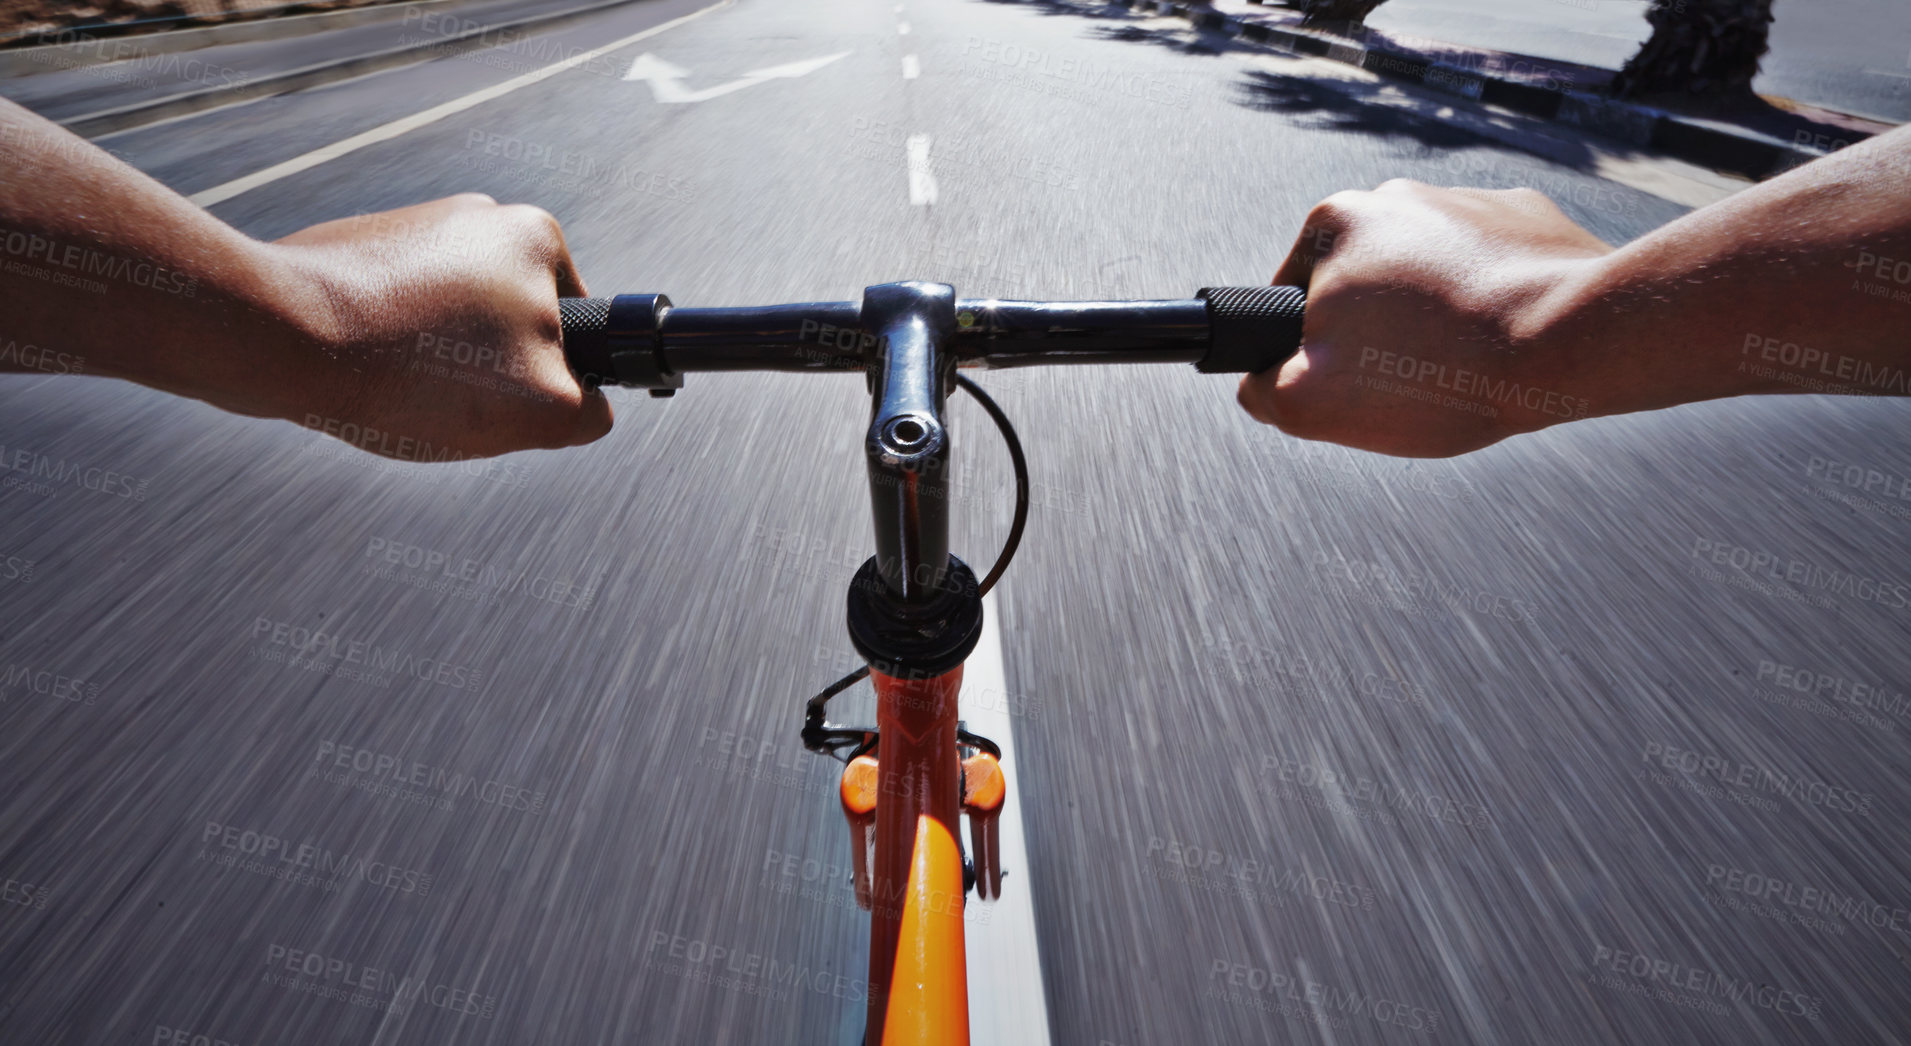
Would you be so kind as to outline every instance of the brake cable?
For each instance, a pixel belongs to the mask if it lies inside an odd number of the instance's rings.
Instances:
[[[1002,435],[1013,466],[1016,483],[1016,501],[1011,527],[995,563],[978,585],[978,597],[986,595],[1002,576],[1018,547],[1024,531],[1029,508],[1029,483],[1026,459],[1013,425],[998,404],[973,381],[958,372],[956,384],[971,395],[989,415]],[[846,762],[874,746],[874,732],[835,727],[825,722],[825,707],[830,700],[869,675],[869,666],[865,664],[827,687],[808,700],[802,737],[806,749]],[[984,739],[961,730],[958,741],[988,750],[999,758],[999,748]]]

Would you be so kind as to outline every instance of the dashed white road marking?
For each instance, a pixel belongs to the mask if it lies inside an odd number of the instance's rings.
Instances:
[[[969,905],[987,906],[965,925],[971,1042],[996,1046],[1047,1046],[1051,1042],[1034,918],[1029,867],[1020,801],[1012,717],[1017,707],[1005,685],[999,610],[994,594],[985,596],[982,639],[966,661],[959,708],[968,729],[999,743],[1008,792],[998,822],[1001,863],[1005,873],[1001,899],[986,902],[969,899]]]
[[[938,189],[930,168],[929,157],[931,142],[929,135],[917,134],[909,137],[906,142],[906,156],[908,169],[910,201],[912,205],[923,206],[936,204],[938,196]]]
[[[734,0],[722,1],[586,52],[576,54],[545,67],[349,137],[247,175],[190,195],[189,200],[205,208],[379,142],[383,142],[472,108],[591,61],[606,54],[672,29],[717,9],[731,5]]]
[[[897,29],[899,35],[908,35],[910,32],[910,25],[906,22],[899,22]]]
[[[909,80],[917,78],[920,73],[920,67],[917,55],[909,54],[902,57],[901,61],[902,75],[904,79]]]

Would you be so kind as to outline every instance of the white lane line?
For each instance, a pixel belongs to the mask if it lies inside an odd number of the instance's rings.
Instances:
[[[910,31],[910,25],[906,22],[899,22],[897,29],[899,35],[908,35]]]
[[[661,33],[735,2],[721,0],[714,4],[548,66],[352,136],[240,178],[201,191],[188,197],[192,202],[205,208],[374,144],[386,141],[569,70],[616,50]]]
[[[965,927],[971,1041],[992,1046],[1049,1046],[1050,1037],[1031,893],[1032,886],[1020,803],[1012,719],[1016,706],[1005,684],[999,612],[995,595],[984,596],[984,629],[976,649],[966,661],[959,708],[968,729],[996,741],[1002,749],[1007,795],[998,823],[1002,866],[1006,872],[999,901],[970,900],[971,912]]]
[[[901,61],[902,75],[905,80],[911,80],[917,78],[920,73],[920,67],[917,55],[909,54],[902,57]]]
[[[938,189],[930,168],[929,159],[931,140],[928,135],[919,134],[908,137],[906,144],[910,201],[912,205],[923,206],[936,204],[938,197]]]

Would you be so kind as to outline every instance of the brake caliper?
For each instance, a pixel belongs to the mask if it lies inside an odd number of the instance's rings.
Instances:
[[[977,898],[987,900],[999,898],[1002,878],[998,820],[1006,797],[1006,782],[1003,770],[997,758],[989,752],[978,751],[962,760],[963,797],[962,808],[970,817],[972,857]]]
[[[1000,898],[1002,873],[1000,857],[999,819],[1006,797],[1006,777],[997,757],[989,751],[976,751],[960,761],[963,789],[961,809],[969,816],[972,882],[979,899],[991,900]],[[847,761],[839,786],[839,798],[851,832],[852,864],[855,896],[860,909],[871,908],[875,812],[879,788],[879,762],[873,754],[861,754]]]
[[[872,756],[865,754],[853,757],[845,767],[839,789],[842,807],[851,829],[855,897],[860,908],[870,911],[872,891],[871,866],[874,842],[873,824],[878,792],[878,760]]]

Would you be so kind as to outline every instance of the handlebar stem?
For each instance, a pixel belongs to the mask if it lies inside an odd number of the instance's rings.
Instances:
[[[863,355],[872,395],[872,415],[865,441],[875,532],[877,569],[892,597],[907,605],[919,606],[930,602],[943,588],[949,565],[948,480],[951,446],[943,408],[954,382],[956,317],[955,288],[944,283],[902,282],[870,286],[865,290],[860,317],[862,330],[875,334],[877,343]]]

